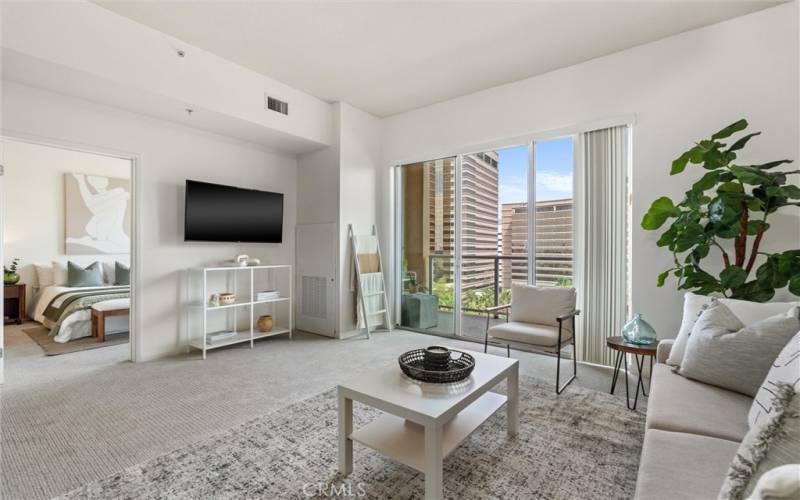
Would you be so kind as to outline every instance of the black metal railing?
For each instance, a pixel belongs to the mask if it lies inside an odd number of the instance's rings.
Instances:
[[[521,261],[527,261],[529,257],[520,255],[462,255],[462,261],[469,260],[489,260],[493,261],[493,284],[494,306],[500,305],[500,261],[505,260],[512,261],[516,260]],[[430,255],[428,265],[428,293],[433,293],[434,265],[434,260],[453,260],[455,256],[449,255]],[[536,255],[535,261],[541,261],[567,263],[572,263],[572,256],[566,255]],[[572,266],[565,268],[562,270],[567,272],[563,277],[572,279]],[[479,309],[462,307],[462,311],[473,312],[484,312]],[[451,306],[439,306],[442,308],[451,308]]]

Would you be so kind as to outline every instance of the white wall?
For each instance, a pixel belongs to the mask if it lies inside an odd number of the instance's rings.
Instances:
[[[741,156],[741,162],[755,162],[787,158],[798,159],[798,2],[793,2],[518,82],[501,86],[385,119],[383,146],[384,169],[403,160],[441,157],[455,152],[468,151],[470,146],[537,132],[552,130],[623,114],[635,114],[637,118],[633,133],[633,232],[632,279],[633,309],[643,313],[662,337],[674,337],[679,326],[682,297],[671,282],[662,289],[655,286],[656,274],[670,265],[670,255],[655,245],[658,233],[642,231],[638,224],[651,201],[662,195],[678,198],[701,173],[694,170],[676,177],[669,177],[670,162],[694,142],[743,117],[749,120],[753,130],[763,130]],[[800,240],[800,218],[796,209],[771,217],[772,228],[765,239],[764,251],[797,247]],[[391,222],[390,181],[384,172],[381,215],[384,228]]]
[[[127,261],[128,255],[65,255],[65,208],[64,177],[66,173],[82,173],[129,179],[131,172],[131,162],[127,160],[9,140],[3,142],[2,159],[5,169],[6,192],[3,200],[7,212],[4,226],[5,266],[16,257],[20,258],[20,281],[27,284],[28,308],[32,312],[31,296],[38,283],[33,264],[68,260],[88,264],[96,260],[112,261],[116,258]]]
[[[340,331],[344,335],[356,329],[356,324],[354,320],[355,296],[350,290],[350,276],[353,258],[347,233],[349,224],[353,224],[356,234],[369,234],[373,224],[378,225],[377,203],[379,186],[378,180],[381,162],[381,143],[382,131],[382,120],[342,102],[339,106],[340,114],[340,179],[339,183],[340,197],[339,213],[340,223]],[[391,228],[379,226],[377,231],[388,233]]]
[[[378,224],[378,195],[380,188],[382,120],[345,103],[334,103],[333,108],[333,145],[323,150],[298,156],[298,223],[305,224],[335,222],[339,227],[338,249],[338,309],[337,332],[340,337],[346,337],[357,328],[354,319],[355,295],[350,291],[352,260],[348,235],[348,225],[353,224],[357,234],[368,234],[373,224]],[[379,231],[389,232],[390,228],[378,227]]]
[[[182,314],[180,303],[183,270],[188,267],[218,262],[244,252],[267,263],[292,263],[296,206],[296,156],[266,150],[258,146],[54,93],[3,81],[2,133],[9,136],[26,135],[100,148],[131,152],[140,156],[142,177],[142,286],[144,291],[140,349],[142,361],[186,350],[179,336]],[[285,193],[283,244],[247,244],[187,243],[183,242],[183,184],[187,178]],[[6,183],[6,191],[16,189]]]

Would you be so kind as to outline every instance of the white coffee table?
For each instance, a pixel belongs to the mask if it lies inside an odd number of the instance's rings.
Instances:
[[[507,411],[507,433],[514,437],[518,430],[518,360],[470,351],[466,351],[476,359],[476,366],[469,378],[449,385],[418,382],[405,376],[396,362],[363,374],[338,386],[338,400],[339,472],[346,477],[353,470],[353,441],[359,442],[425,474],[425,499],[441,500],[443,496],[443,460],[471,433],[505,404]],[[386,412],[373,422],[354,431],[352,414],[354,400]],[[507,379],[507,396],[488,391],[503,379]]]

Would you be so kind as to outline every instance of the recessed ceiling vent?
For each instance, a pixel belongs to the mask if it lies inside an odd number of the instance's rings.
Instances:
[[[288,116],[288,103],[267,95],[265,95],[266,99],[266,109],[274,111]]]

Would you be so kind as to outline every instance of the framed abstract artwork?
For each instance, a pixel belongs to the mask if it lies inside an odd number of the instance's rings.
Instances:
[[[131,184],[130,179],[118,178],[72,173],[66,173],[65,178],[65,254],[128,254],[130,250],[130,234],[131,230],[130,199]]]

